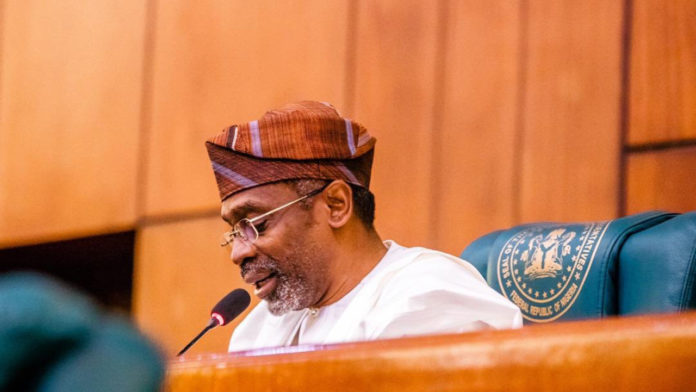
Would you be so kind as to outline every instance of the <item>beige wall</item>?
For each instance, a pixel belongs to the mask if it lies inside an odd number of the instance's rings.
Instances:
[[[691,27],[696,7],[690,0],[557,0],[321,1],[156,1],[90,2],[71,0],[5,0],[0,13],[0,247],[137,228],[134,317],[172,353],[204,325],[209,307],[227,291],[242,284],[237,271],[216,244],[224,225],[219,221],[216,188],[203,145],[204,140],[232,123],[251,120],[269,108],[300,99],[330,101],[345,114],[364,124],[378,139],[373,179],[379,233],[407,245],[425,245],[458,254],[470,240],[492,230],[528,221],[608,219],[627,213],[659,208],[681,211],[696,209],[696,202],[684,190],[696,190],[696,109],[696,38]],[[207,336],[191,352],[223,351],[230,329]]]

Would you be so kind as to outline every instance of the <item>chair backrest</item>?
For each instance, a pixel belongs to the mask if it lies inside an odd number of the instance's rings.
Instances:
[[[696,308],[696,212],[677,214],[658,211],[652,211],[608,221],[580,223],[532,223],[490,233],[472,242],[460,256],[470,262],[487,278],[488,284],[519,306],[527,323],[602,317],[620,314],[639,314],[677,311]]]

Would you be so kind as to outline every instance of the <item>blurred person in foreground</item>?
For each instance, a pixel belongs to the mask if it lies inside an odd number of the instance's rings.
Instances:
[[[373,226],[375,202],[369,187],[375,140],[361,124],[342,117],[333,106],[322,102],[304,101],[269,111],[257,120],[232,126],[205,142],[222,201],[221,216],[232,228],[223,235],[222,244],[229,247],[232,261],[239,266],[243,280],[254,287],[254,293],[263,300],[234,331],[229,346],[230,351],[302,344],[322,344],[429,334],[466,332],[489,328],[516,328],[522,325],[521,313],[516,306],[489,287],[473,266],[457,257],[421,247],[407,248],[388,240],[383,242]]]
[[[122,317],[106,313],[88,297],[53,279],[39,274],[26,272],[14,272],[0,275],[0,391],[21,391],[62,392],[85,391],[116,392],[126,391],[139,392],[155,392],[161,390],[164,373],[163,357],[158,349],[133,327],[130,321]]]

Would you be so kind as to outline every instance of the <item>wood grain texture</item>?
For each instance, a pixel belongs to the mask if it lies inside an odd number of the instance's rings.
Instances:
[[[442,84],[443,104],[440,110],[441,125],[433,131],[435,164],[431,173],[439,177],[438,186],[433,189],[435,201],[431,207],[435,215],[431,227],[437,236],[435,244],[436,248],[458,255],[468,242],[485,233],[512,225],[514,218],[516,161],[515,156],[515,123],[518,83],[519,26],[520,22],[519,1],[456,1],[447,3],[446,22],[444,80]]]
[[[631,38],[629,116],[628,142],[633,145],[696,138],[696,67],[696,30],[693,25],[696,18],[696,2],[689,0],[662,1],[658,0],[633,1],[633,12]]]
[[[354,58],[355,64],[354,108],[350,115],[366,127],[377,140],[371,188],[376,197],[376,226],[381,235],[405,245],[433,245],[428,232],[431,197],[430,181],[432,175],[439,175],[432,169],[432,134],[438,28],[438,2],[388,0],[360,2],[358,7]]]
[[[528,32],[525,94],[522,107],[523,113],[522,129],[523,135],[520,180],[520,221],[558,220],[563,221],[609,219],[618,214],[618,191],[620,140],[620,123],[622,0],[599,0],[585,1],[561,0],[563,1],[528,2]]]
[[[561,323],[530,327],[519,330],[495,331],[323,346],[300,346],[272,351],[193,357],[170,363],[165,391],[178,392],[194,391],[261,390],[305,391],[313,389],[339,391],[527,391],[537,392],[565,390],[582,391],[667,391],[692,390],[693,375],[696,370],[696,313],[680,314]]]
[[[241,279],[239,269],[230,259],[224,248],[218,247],[221,234],[230,228],[218,217],[206,218],[149,226],[142,229],[137,235],[133,306],[135,319],[140,327],[151,337],[162,346],[168,355],[173,356],[204,328],[210,317],[209,311],[225,294],[238,287],[249,288]],[[190,353],[225,352],[233,329],[259,300],[252,294],[252,303],[245,313],[226,326],[212,330],[190,349]]]
[[[203,142],[231,124],[257,119],[266,111],[290,102],[308,99],[332,102],[340,111],[343,105],[346,56],[347,1],[268,1],[249,2],[218,0],[195,2],[177,0],[158,2],[153,56],[152,111],[149,122],[144,211],[148,216],[217,208],[219,201],[213,175]]]
[[[70,1],[6,1],[3,5],[2,63],[0,89],[0,244],[4,245],[43,241],[118,230],[135,224],[135,195],[145,6],[140,2],[86,2]]]
[[[685,212],[696,210],[696,178],[694,174],[696,170],[696,147],[691,147],[663,151],[636,153],[630,154],[627,161],[626,200],[627,215],[648,210],[659,209],[676,212]]]

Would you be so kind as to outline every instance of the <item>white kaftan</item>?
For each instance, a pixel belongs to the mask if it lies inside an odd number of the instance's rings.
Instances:
[[[430,334],[465,332],[488,328],[516,328],[522,326],[522,315],[517,307],[491,288],[471,264],[454,256],[421,247],[405,248],[391,241],[384,241],[389,250],[383,258],[352,291],[335,303],[317,310],[306,309],[275,316],[270,313],[265,300],[258,304],[235,330],[229,343],[229,352],[269,347],[287,346],[295,344],[324,344]]]

